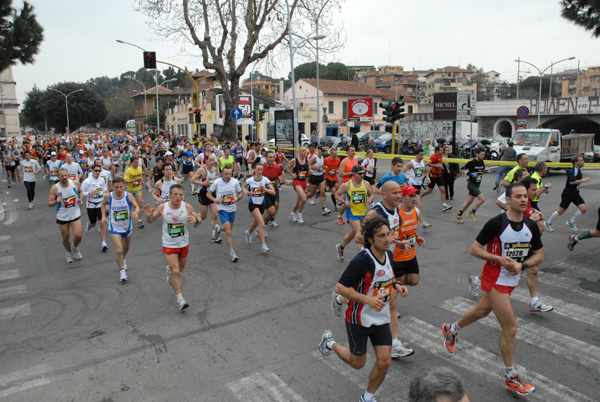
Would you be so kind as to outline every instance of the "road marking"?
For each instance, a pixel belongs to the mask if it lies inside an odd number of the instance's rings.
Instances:
[[[4,288],[0,288],[0,297],[5,297],[12,296],[14,295],[27,293],[26,286],[24,285],[19,285],[19,286]]]
[[[561,260],[545,268],[549,269],[556,268],[565,270],[569,274],[568,276],[572,277],[576,277],[582,279],[586,279],[592,281],[596,281],[600,280],[600,271],[574,265]]]
[[[15,263],[16,261],[15,257],[13,256],[0,256],[0,265],[9,264]]]
[[[575,304],[566,302],[562,300],[543,295],[543,300],[549,305],[553,306],[554,310],[549,314],[556,314],[588,324],[595,326],[600,328],[600,311],[591,309]],[[530,296],[529,291],[523,288],[516,288],[511,295],[511,298],[526,303],[530,303]]]
[[[22,392],[29,389],[39,387],[51,383],[49,379],[42,378],[42,379],[35,380],[22,383],[10,388],[0,391],[0,399],[10,395],[15,393]]]
[[[29,303],[7,308],[0,309],[0,321],[11,321],[17,318],[22,317],[28,316],[32,315],[31,305]]]
[[[1,236],[0,237],[0,242],[7,242],[12,240],[12,236],[10,235],[3,235]]]
[[[273,401],[278,402],[306,402],[303,398],[277,376],[273,373],[264,373],[258,372],[230,383],[225,384],[238,401],[251,402]]]
[[[17,278],[21,276],[20,273],[19,269],[11,269],[13,270],[0,271],[0,281],[5,280],[7,280]]]
[[[437,356],[446,361],[471,371],[477,375],[483,375],[487,378],[497,378],[498,387],[503,387],[503,380],[499,374],[505,366],[498,352],[492,353],[471,343],[460,337],[456,347],[456,353],[452,354],[448,353],[443,346],[443,340],[441,326],[433,326],[412,316],[403,317],[399,330],[399,338],[404,339],[418,345],[423,349]],[[535,372],[527,370],[524,366],[515,365],[517,372],[537,388],[533,396],[545,401],[578,402],[594,402],[595,400]]]
[[[515,338],[548,351],[554,354],[594,369],[600,366],[600,348],[569,336],[551,330],[529,322],[520,318],[516,318],[517,328],[517,333]],[[441,303],[440,306],[446,310],[462,315],[466,311],[476,305],[476,302],[460,297],[455,297]],[[499,330],[499,325],[496,319],[489,316],[477,321],[477,322]]]
[[[49,372],[51,368],[49,364],[41,364],[26,369],[15,371],[0,377],[0,387],[3,387],[13,382],[21,381],[25,378],[29,378],[41,375]]]
[[[600,300],[600,294],[589,291],[581,288],[580,286],[581,282],[580,279],[566,276],[553,274],[544,272],[540,270],[538,273],[538,281],[545,284],[558,287],[567,290],[571,292],[575,292],[582,295]]]

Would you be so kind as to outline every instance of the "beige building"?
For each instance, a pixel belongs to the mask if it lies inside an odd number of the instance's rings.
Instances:
[[[579,77],[570,77],[567,79],[562,81],[562,88],[561,97],[586,96],[600,96],[600,66],[590,67],[586,70],[583,70],[579,75]]]
[[[247,92],[253,92],[257,94],[261,91],[265,94],[267,94],[274,99],[279,99],[279,83],[269,81],[262,78],[257,80],[245,80],[241,86],[241,88]]]
[[[13,137],[19,135],[21,130],[19,120],[18,109],[19,105],[17,101],[16,92],[16,83],[13,77],[12,66],[0,72],[0,136]]]
[[[426,80],[425,95],[422,102],[426,104],[432,104],[434,93],[439,92],[447,92],[470,91],[474,94],[477,93],[477,84],[472,80],[473,76],[473,71],[459,68],[459,67],[448,66],[443,68],[434,70],[428,73],[425,77]]]

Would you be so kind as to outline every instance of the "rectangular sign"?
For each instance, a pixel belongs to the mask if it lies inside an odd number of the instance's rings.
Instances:
[[[359,99],[348,99],[348,121],[373,121],[373,98],[361,98]]]
[[[274,110],[275,134],[275,142],[276,146],[289,147],[293,147],[294,120],[293,111],[291,110]],[[293,155],[293,150],[288,152],[283,152],[287,155]]]
[[[469,121],[471,118],[471,93],[467,91],[458,91],[457,94],[457,109],[456,120],[461,121]]]
[[[527,119],[516,119],[517,126],[518,125],[526,125],[527,123]]]
[[[253,125],[254,123],[251,117],[252,107],[252,97],[250,96],[241,95],[239,98],[239,107],[242,112],[242,117],[237,120],[237,125]]]
[[[434,120],[456,120],[457,112],[457,92],[439,92],[434,94],[434,99],[433,116]]]

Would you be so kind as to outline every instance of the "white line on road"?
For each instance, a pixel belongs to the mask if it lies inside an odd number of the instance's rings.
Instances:
[[[460,337],[456,347],[456,353],[451,354],[446,351],[443,345],[443,338],[441,330],[441,322],[439,327],[435,327],[423,321],[411,316],[403,317],[399,330],[399,339],[406,339],[414,344],[419,345],[425,350],[450,363],[471,371],[477,375],[483,375],[487,378],[497,379],[498,386],[504,387],[502,376],[502,369],[504,365],[501,357],[466,341]],[[537,390],[531,395],[544,401],[579,402],[593,402],[596,401],[559,383],[535,372],[528,370],[524,367],[515,365],[517,372],[534,386]]]
[[[262,373],[258,372],[248,376],[227,384],[227,387],[238,401],[251,402],[262,402],[266,401],[285,402],[306,402],[303,398],[277,376],[273,373]]]
[[[4,398],[12,394],[25,391],[26,390],[48,384],[51,382],[49,379],[42,378],[37,380],[30,381],[16,385],[5,390],[0,391],[0,398]]]
[[[12,236],[10,235],[3,235],[1,236],[0,237],[0,242],[7,242],[12,240]]]
[[[15,257],[10,255],[8,256],[0,256],[0,265],[9,264],[15,263],[16,261]]]
[[[600,271],[578,266],[577,265],[569,264],[564,261],[559,261],[546,268],[555,268],[562,269],[566,271],[570,277],[575,277],[585,279],[592,281],[596,281],[600,280]]]
[[[0,376],[0,387],[6,386],[6,385],[17,381],[21,381],[26,378],[37,376],[48,373],[51,368],[49,364],[41,364],[26,369],[15,371],[6,375]]]
[[[0,321],[11,321],[16,318],[28,316],[32,315],[31,305],[29,303],[16,306],[0,309]]]
[[[600,365],[600,348],[582,341],[529,322],[520,318],[516,318],[517,326],[517,333],[515,338],[548,351],[551,353],[581,364],[588,367],[595,369]],[[475,306],[476,302],[460,297],[456,297],[440,303],[440,307],[460,315],[469,309]],[[489,316],[477,321],[487,326],[500,330],[499,325],[496,319]]]
[[[19,286],[4,288],[0,288],[0,298],[2,297],[6,297],[18,294],[22,294],[27,293],[26,286],[24,285],[19,285]]]
[[[17,278],[21,276],[20,273],[19,269],[11,269],[13,270],[0,271],[0,281],[5,280],[7,280]]]
[[[545,284],[558,287],[569,291],[578,293],[578,294],[597,299],[600,299],[600,294],[596,293],[580,288],[581,283],[581,279],[566,276],[547,273],[543,271],[538,271],[538,281]]]

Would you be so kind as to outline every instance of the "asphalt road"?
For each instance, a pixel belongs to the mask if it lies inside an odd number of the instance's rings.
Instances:
[[[112,244],[107,254],[100,251],[99,233],[95,231],[81,245],[84,260],[67,265],[53,209],[45,206],[50,186],[39,178],[36,209],[28,211],[24,187],[20,182],[8,190],[5,181],[0,182],[0,346],[0,401],[312,401],[358,401],[366,385],[373,355],[371,348],[366,368],[356,372],[335,356],[323,358],[316,349],[323,329],[331,329],[338,342],[347,343],[343,321],[333,315],[329,307],[331,291],[355,248],[349,245],[345,263],[337,260],[334,248],[349,228],[337,224],[333,215],[321,216],[319,206],[305,206],[305,225],[294,224],[287,218],[294,200],[291,188],[284,188],[278,228],[269,231],[270,253],[262,255],[257,239],[249,246],[242,237],[251,220],[245,198],[239,207],[234,240],[240,262],[231,264],[225,244],[210,244],[210,225],[204,223],[192,233],[188,266],[183,275],[183,293],[191,307],[182,314],[177,309],[172,289],[166,284],[160,238],[160,221],[134,231],[128,262],[129,282],[120,284]],[[378,401],[406,401],[409,380],[416,374],[434,366],[448,366],[461,375],[471,401],[511,401],[516,399],[503,388],[503,367],[498,348],[499,328],[493,316],[461,331],[454,356],[443,349],[440,324],[454,321],[478,300],[468,292],[467,275],[479,273],[483,264],[467,252],[484,222],[500,212],[494,204],[493,175],[485,175],[482,186],[488,199],[477,215],[480,221],[459,225],[452,216],[466,197],[465,179],[457,180],[453,211],[442,213],[437,190],[423,200],[425,217],[434,227],[422,233],[428,243],[416,251],[421,265],[421,281],[400,304],[400,338],[417,350],[414,356],[394,361],[378,394]],[[598,401],[600,353],[600,263],[597,239],[583,241],[570,253],[565,244],[571,231],[563,222],[575,212],[572,207],[554,223],[555,232],[542,235],[546,259],[541,267],[539,291],[543,301],[556,307],[552,313],[530,314],[524,277],[512,297],[519,326],[515,346],[517,371],[538,388],[528,401]],[[593,180],[581,186],[581,193],[591,210],[577,222],[581,230],[595,226],[600,198],[600,171],[584,171]],[[544,180],[556,187],[540,201],[543,213],[549,215],[557,207],[566,175],[555,172]],[[195,196],[186,197],[197,208]]]

